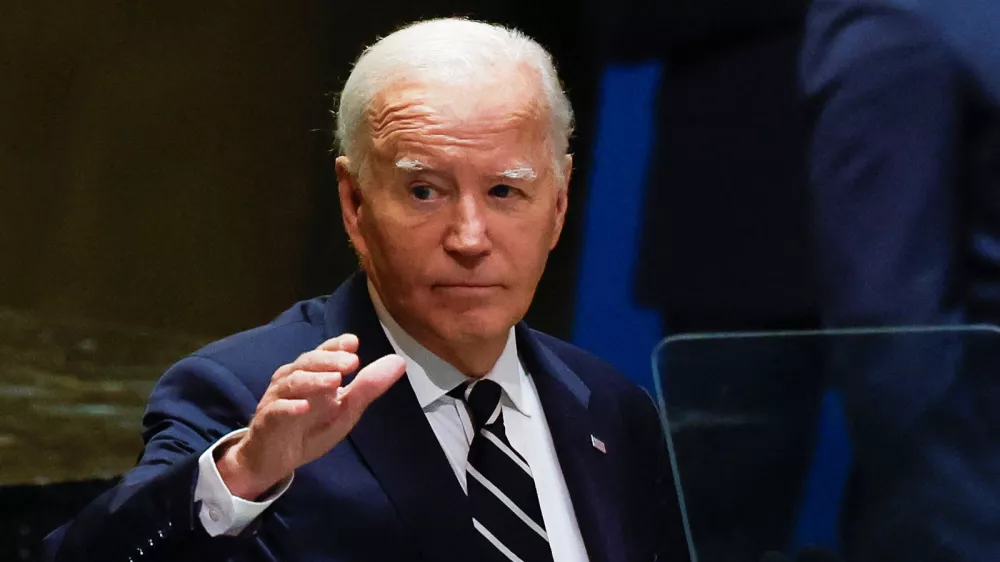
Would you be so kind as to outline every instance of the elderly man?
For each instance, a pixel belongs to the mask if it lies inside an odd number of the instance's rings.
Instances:
[[[337,133],[343,154],[336,161],[343,222],[364,269],[329,296],[299,303],[268,325],[217,342],[172,366],[153,391],[144,421],[146,446],[136,469],[46,541],[51,560],[442,561],[615,561],[688,560],[678,505],[655,409],[648,396],[604,363],[574,347],[528,328],[521,322],[564,223],[571,158],[567,152],[573,114],[546,50],[516,31],[466,20],[434,20],[411,25],[377,42],[358,59],[340,98]]]

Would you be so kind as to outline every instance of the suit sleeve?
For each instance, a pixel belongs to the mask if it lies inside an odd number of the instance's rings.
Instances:
[[[955,280],[956,212],[955,165],[960,106],[958,69],[941,43],[917,18],[884,6],[833,0],[817,0],[809,15],[803,53],[800,63],[802,85],[813,126],[810,156],[810,176],[815,207],[815,237],[824,319],[830,325],[942,324],[962,321]]]
[[[87,560],[226,560],[253,546],[260,523],[259,519],[236,537],[209,537],[198,518],[199,507],[194,500],[200,454],[220,438],[246,424],[256,405],[256,399],[233,374],[217,363],[204,357],[192,356],[181,361],[167,371],[153,390],[143,421],[145,446],[136,467],[126,474],[118,485],[96,499],[73,520],[51,534],[45,544],[47,559],[56,562],[71,562]]]

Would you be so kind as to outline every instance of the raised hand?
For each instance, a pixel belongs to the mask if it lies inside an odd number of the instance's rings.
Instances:
[[[342,386],[342,377],[357,369],[359,362],[356,352],[359,344],[357,336],[344,334],[326,341],[316,349],[303,354],[294,361],[277,369],[254,414],[247,433],[218,456],[217,466],[224,481],[234,495],[251,500],[255,499],[276,484],[289,477],[295,469],[323,455],[345,438],[357,422],[368,405],[395,383],[405,371],[404,359],[396,355],[388,355],[373,362],[360,371],[348,385]]]

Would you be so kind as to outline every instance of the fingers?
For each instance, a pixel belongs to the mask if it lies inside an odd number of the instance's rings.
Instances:
[[[338,372],[321,372],[297,370],[280,381],[273,392],[276,396],[285,399],[307,399],[320,394],[333,394],[340,386],[343,376]]]
[[[359,359],[354,353],[345,351],[337,351],[315,350],[303,354],[290,365],[293,371],[297,370],[308,371],[334,371],[342,373],[349,373],[354,371],[358,366]]]
[[[348,408],[357,412],[364,410],[367,406],[391,387],[404,374],[406,367],[405,362],[399,355],[389,354],[375,361],[363,368],[355,377],[353,381],[340,392],[341,403],[347,403]]]
[[[350,384],[343,388],[341,371],[313,371],[296,369],[286,374],[276,373],[252,421],[245,456],[256,459],[259,464],[270,466],[265,473],[283,475],[329,451],[349,433],[370,403],[387,391],[405,373],[405,361],[397,355],[388,355],[368,365],[358,373]],[[302,365],[328,365],[334,356],[350,356],[351,370],[356,368],[357,357],[351,351],[319,349],[303,355],[296,363]],[[356,340],[347,339],[335,345],[356,346]]]
[[[343,334],[341,335],[327,340],[320,345],[317,349],[327,351],[344,351],[352,353],[356,353],[359,345],[359,339],[353,334]]]
[[[261,422],[267,426],[278,424],[285,420],[308,413],[310,409],[310,405],[308,401],[304,399],[279,399],[270,403],[259,412],[255,413],[255,418],[259,418]]]
[[[279,368],[272,377],[272,384],[276,383],[298,371],[331,372],[349,373],[357,369],[359,360],[354,353],[346,351],[329,351],[316,349],[302,354],[294,361]]]

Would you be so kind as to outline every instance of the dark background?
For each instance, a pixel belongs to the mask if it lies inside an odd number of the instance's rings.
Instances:
[[[464,15],[517,25],[553,51],[580,119],[574,151],[586,153],[594,100],[593,60],[582,37],[582,15],[553,2],[423,2],[337,3],[307,0],[277,4],[261,1],[134,4],[100,0],[92,2],[21,2],[6,6],[0,21],[0,54],[4,78],[0,93],[0,252],[5,264],[0,280],[0,305],[47,314],[102,320],[215,336],[264,323],[296,300],[330,291],[356,267],[340,223],[333,169],[331,107],[351,64],[366,44],[407,22],[431,16]],[[542,285],[531,319],[539,327],[565,336],[569,326],[573,264],[587,161],[581,156],[573,187],[569,226]]]

